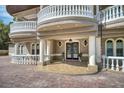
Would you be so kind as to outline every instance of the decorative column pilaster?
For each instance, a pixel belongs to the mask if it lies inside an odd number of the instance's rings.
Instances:
[[[50,60],[50,41],[48,39],[47,44],[47,56],[48,54],[47,60]]]
[[[18,54],[17,53],[17,44],[15,42],[14,49],[14,55]]]
[[[47,61],[47,40],[44,40],[44,44],[43,42],[44,46],[44,61]]]
[[[44,39],[40,39],[40,61],[43,65],[44,59],[44,44],[45,40]]]
[[[97,38],[96,39],[96,47],[97,45],[96,50],[96,59],[97,63],[100,62],[101,62],[101,38],[99,37]]]
[[[98,72],[98,66],[96,64],[96,55],[95,57],[96,53],[96,36],[95,35],[93,36],[89,36],[89,59],[88,70],[90,73],[94,73]]]
[[[95,60],[96,62],[95,58],[96,50],[95,52],[96,44],[96,40],[95,36],[89,36],[89,64],[87,65],[91,66],[95,66],[96,64],[96,63]]]

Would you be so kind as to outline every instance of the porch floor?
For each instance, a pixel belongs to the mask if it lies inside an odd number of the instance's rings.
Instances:
[[[56,61],[56,62],[46,65],[47,66],[38,65],[35,70],[37,71],[52,72],[56,73],[69,74],[90,74],[92,72],[91,69],[88,69],[87,64],[87,62],[75,62],[71,61],[73,62],[67,61],[69,62],[64,62],[64,63],[60,61]]]

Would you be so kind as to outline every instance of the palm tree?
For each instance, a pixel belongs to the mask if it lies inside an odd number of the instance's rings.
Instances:
[[[6,49],[4,50],[8,49],[8,42],[10,41],[9,37],[8,33],[9,34],[10,29],[10,25],[11,23],[8,25],[4,25],[2,21],[0,21],[0,49]]]

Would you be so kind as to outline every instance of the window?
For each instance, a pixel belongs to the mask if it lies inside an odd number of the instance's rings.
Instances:
[[[107,43],[107,56],[113,56],[113,41],[112,40],[108,40]]]
[[[37,44],[36,47],[36,54],[39,54],[39,44]]]
[[[117,40],[116,43],[116,56],[123,56],[123,41],[121,40]]]
[[[20,53],[20,45],[17,45],[16,50],[18,52],[16,52],[18,56]]]
[[[32,50],[32,55],[39,54],[39,50],[40,52],[39,48],[39,44],[32,44],[31,49],[32,49],[31,52]]]
[[[35,52],[35,44],[32,44],[32,53],[34,56]]]
[[[21,44],[20,49],[21,53],[19,53],[23,55],[24,53],[23,49],[24,51],[24,46],[22,45]]]
[[[22,44],[18,44],[16,48],[16,52],[17,50],[16,54],[19,55],[23,55],[24,53],[24,45]]]

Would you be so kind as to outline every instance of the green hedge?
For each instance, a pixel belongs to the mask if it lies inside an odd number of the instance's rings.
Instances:
[[[8,55],[8,50],[0,50],[0,56],[3,56]]]

